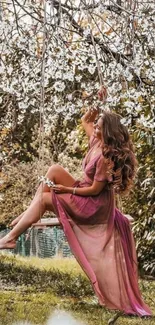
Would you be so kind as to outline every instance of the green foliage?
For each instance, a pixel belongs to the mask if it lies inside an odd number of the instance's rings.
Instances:
[[[155,212],[155,208],[154,204],[155,198],[155,166],[154,162],[155,152],[155,147],[153,141],[154,141],[152,133],[148,130],[137,125],[130,129],[133,135],[133,139],[135,144],[135,149],[139,165],[138,170],[135,186],[131,193],[129,197],[125,198],[123,204],[125,212],[131,214],[135,221],[133,225],[133,231],[135,236],[138,255],[139,266],[141,273],[149,273],[155,276]]]
[[[16,123],[16,124],[13,128],[5,127],[0,129],[0,144],[1,152],[3,152],[3,155],[6,159],[9,164],[12,160],[18,161],[16,162],[23,161],[32,161],[34,157],[38,157],[39,153],[39,127],[38,122],[39,118],[39,114],[32,114],[28,109],[27,112],[21,124]],[[17,118],[18,120],[18,115]]]
[[[38,186],[38,176],[42,171],[43,175],[47,170],[49,165],[49,159],[43,167],[43,170],[41,170],[41,166],[38,167],[38,162],[37,160],[33,162],[25,164],[25,163],[16,164],[16,161],[9,165],[6,165],[3,169],[3,171],[0,176],[1,184],[0,192],[1,196],[0,215],[0,224],[7,224],[15,217],[22,213],[28,206],[33,196],[37,184]]]

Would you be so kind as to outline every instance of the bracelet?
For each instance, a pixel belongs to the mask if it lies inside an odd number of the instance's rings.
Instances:
[[[76,187],[74,187],[73,189],[73,193],[75,196],[76,192]]]

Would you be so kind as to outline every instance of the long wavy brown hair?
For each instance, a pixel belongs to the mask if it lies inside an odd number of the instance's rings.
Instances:
[[[112,183],[114,186],[116,192],[121,194],[129,192],[133,184],[134,179],[136,174],[137,165],[137,161],[135,156],[133,144],[128,131],[127,127],[121,123],[121,116],[113,112],[108,111],[104,111],[101,117],[103,124],[102,132],[103,154],[107,162],[108,170],[112,177]]]

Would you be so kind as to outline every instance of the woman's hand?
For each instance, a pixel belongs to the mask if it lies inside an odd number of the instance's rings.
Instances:
[[[67,187],[63,185],[59,184],[55,184],[52,188],[52,191],[53,189],[55,193],[67,193]]]
[[[107,98],[107,91],[105,86],[101,86],[100,90],[98,92],[98,99],[103,102],[105,102]]]
[[[99,114],[99,108],[97,107],[93,107],[95,108],[90,108],[82,117],[81,119],[82,125],[88,137],[90,137],[93,133],[94,129],[93,124],[98,116]]]
[[[98,116],[100,111],[98,107],[91,107],[88,112],[88,116],[87,120],[88,122],[92,122],[93,123]]]
[[[93,123],[98,115],[99,115],[99,108],[97,107],[91,107],[91,109],[90,107],[88,111],[87,109],[87,111],[83,116],[81,119],[83,121],[87,123]]]

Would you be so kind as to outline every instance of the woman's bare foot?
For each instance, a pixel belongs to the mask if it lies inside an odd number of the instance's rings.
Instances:
[[[16,241],[14,240],[10,241],[4,238],[1,238],[0,241],[0,249],[14,249],[16,246]]]

